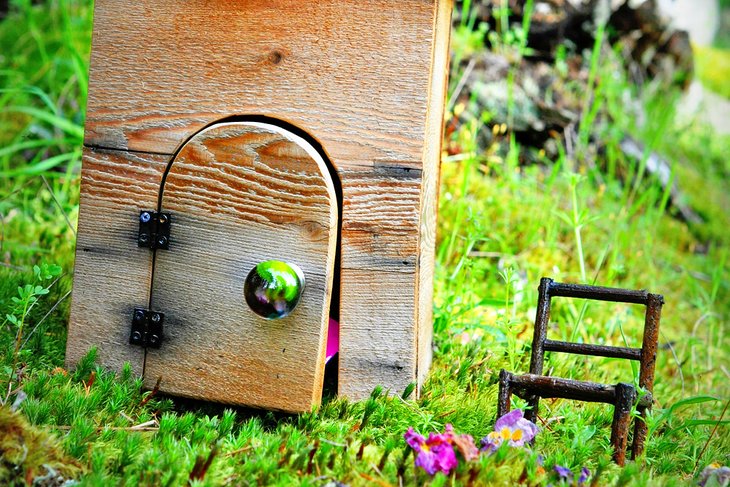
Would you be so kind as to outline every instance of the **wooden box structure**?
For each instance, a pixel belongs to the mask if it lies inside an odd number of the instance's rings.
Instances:
[[[377,384],[399,393],[412,383],[422,384],[431,360],[431,318],[437,186],[452,0],[334,0],[310,1],[96,0],[73,297],[66,360],[73,366],[91,347],[97,347],[101,364],[116,370],[129,362],[148,388],[159,382],[162,393],[286,411],[303,411],[320,402],[328,315],[340,322],[338,393],[356,401],[367,396]],[[242,296],[245,277],[258,262],[274,258],[299,265],[307,281],[298,308],[283,320],[266,320],[251,312]]]

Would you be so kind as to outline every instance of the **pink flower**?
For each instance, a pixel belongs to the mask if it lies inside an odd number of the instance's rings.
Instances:
[[[428,439],[417,433],[410,427],[404,436],[407,443],[417,454],[415,465],[422,468],[430,475],[434,475],[439,471],[445,474],[449,474],[451,470],[457,466],[457,459],[452,444],[453,435],[450,431],[443,434],[438,434],[430,433]]]
[[[497,420],[495,424],[495,430],[481,440],[482,447],[482,451],[492,452],[497,450],[503,442],[507,441],[510,447],[521,447],[532,440],[535,436],[538,430],[536,425],[523,417],[523,413],[520,409],[516,409],[509,412]]]

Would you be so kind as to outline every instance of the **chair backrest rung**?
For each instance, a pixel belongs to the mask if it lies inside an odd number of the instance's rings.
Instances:
[[[548,288],[549,297],[566,297],[587,299],[638,304],[647,305],[649,293],[645,290],[631,290],[616,288],[576,284],[560,283],[551,281]]]
[[[621,347],[598,345],[550,340],[546,339],[543,344],[544,351],[560,352],[567,353],[615,358],[620,358],[641,361],[642,350],[638,348]]]

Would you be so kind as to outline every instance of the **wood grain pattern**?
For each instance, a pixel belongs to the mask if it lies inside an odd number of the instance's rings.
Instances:
[[[139,211],[156,209],[160,182],[168,161],[166,156],[132,153],[124,151],[103,151],[86,148],[84,150],[74,281],[66,356],[67,365],[73,366],[93,347],[97,347],[100,364],[119,371],[125,362],[129,362],[135,374],[141,375],[143,371],[144,349],[129,345],[130,326],[133,309],[137,306],[147,307],[149,300],[152,270],[152,254],[149,249],[138,248],[137,241]]]
[[[415,380],[416,354],[416,314],[415,305],[416,271],[418,263],[418,236],[421,171],[387,168],[363,170],[341,169],[338,173],[343,182],[343,207],[341,272],[340,279],[340,345],[338,394],[353,399],[366,398],[378,384],[397,393]]]
[[[342,268],[341,273],[341,282],[343,297],[340,307],[341,318],[340,333],[339,393],[351,399],[361,399],[367,397],[378,384],[393,393],[400,393],[411,383],[415,381],[416,361],[415,294],[415,269],[410,274]]]
[[[326,165],[317,152],[303,140],[277,127],[252,122],[215,125],[192,138],[176,157],[165,180],[161,210],[172,214],[172,231],[169,251],[157,251],[151,307],[165,312],[164,344],[159,350],[148,349],[145,366],[145,383],[149,388],[161,377],[161,390],[170,394],[293,412],[306,411],[321,400],[325,348],[337,237],[338,209],[334,187]],[[273,259],[296,263],[306,276],[306,286],[298,306],[290,316],[279,320],[267,320],[250,311],[243,297],[243,285],[248,272],[260,262]]]
[[[341,169],[338,174],[343,183],[342,267],[375,271],[413,273],[417,265],[418,249],[419,202],[422,181],[420,170],[388,170],[357,169]]]
[[[432,305],[437,196],[449,43],[452,2],[438,2],[433,24],[432,57],[428,112],[421,126],[425,129],[420,168],[377,165],[371,168],[338,168],[344,194],[342,237],[342,255],[339,394],[352,399],[366,399],[375,386],[381,385],[399,394],[412,382],[417,382],[416,396],[425,380],[432,358]]]
[[[210,123],[231,115],[266,114],[289,122],[317,138],[335,166],[386,164],[420,166],[423,153],[424,126],[429,98],[435,0],[400,0],[397,5],[388,0],[330,0],[322,1],[276,0],[264,2],[237,0],[153,0],[104,0],[96,2],[94,23],[98,34],[93,39],[85,144],[89,145],[172,154],[185,140]]]

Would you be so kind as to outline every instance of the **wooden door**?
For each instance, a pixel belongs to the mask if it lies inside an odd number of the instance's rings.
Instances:
[[[145,386],[152,387],[159,379],[161,391],[175,395],[285,411],[304,411],[319,403],[322,390],[326,338],[337,238],[339,209],[331,175],[321,156],[308,142],[282,128],[265,123],[239,122],[213,125],[190,139],[176,155],[162,184],[160,211],[172,214],[169,250],[156,250],[150,308],[165,314],[162,347],[147,350],[144,371]],[[244,283],[250,271],[259,263],[271,260],[289,262],[302,270],[306,283],[297,307],[282,319],[267,319],[251,311],[244,297]]]

